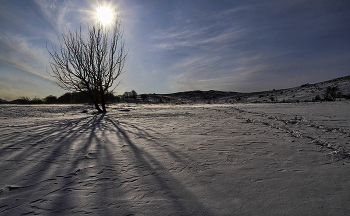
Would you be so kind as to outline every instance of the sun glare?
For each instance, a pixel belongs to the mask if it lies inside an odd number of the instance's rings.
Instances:
[[[107,25],[111,23],[113,20],[114,15],[112,10],[110,9],[112,8],[100,6],[97,9],[97,15],[98,21],[100,21],[103,25]]]

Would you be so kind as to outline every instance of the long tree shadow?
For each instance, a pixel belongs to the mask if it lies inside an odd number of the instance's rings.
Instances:
[[[156,157],[158,155],[153,155],[144,148],[140,147],[131,140],[130,135],[135,135],[135,131],[133,134],[128,128],[134,128],[137,132],[141,132],[151,138],[151,135],[146,131],[134,125],[129,125],[125,122],[123,122],[123,126],[112,119],[107,117],[106,121],[110,123],[114,128],[112,128],[120,139],[126,142],[132,154],[128,154],[140,168],[136,169],[140,176],[151,175],[152,177],[148,182],[144,181],[143,187],[151,187],[151,190],[161,190],[166,196],[166,198],[175,210],[175,214],[208,215],[212,215],[200,202],[196,196],[178,180],[171,175],[168,168],[163,165]],[[162,151],[167,153],[175,159],[183,163],[188,163],[177,154],[172,151],[168,148],[161,145],[155,141],[156,139],[152,139],[147,139],[149,144],[149,142],[157,144],[157,148],[163,148]]]
[[[14,134],[8,134],[2,139],[0,158],[1,162],[0,169],[3,177],[0,186],[0,198],[3,202],[0,211],[6,214],[25,214],[30,212],[49,215],[86,214],[112,215],[135,214],[143,208],[148,208],[150,213],[160,207],[170,208],[169,213],[181,214],[211,215],[194,194],[182,183],[169,172],[169,168],[157,158],[157,155],[140,146],[140,143],[134,143],[130,136],[140,136],[149,144],[168,154],[171,160],[184,165],[192,161],[188,155],[183,155],[160,143],[146,130],[131,124],[126,121],[119,123],[111,117],[102,114],[93,116],[59,120],[53,124],[38,125],[29,129],[27,137]],[[148,204],[141,200],[146,199],[162,199],[161,203]]]
[[[62,120],[56,124],[46,124],[30,128],[25,132],[28,136],[23,135],[19,137],[17,133],[13,134],[9,134],[2,140],[5,140],[1,146],[1,152],[0,159],[2,162],[0,166],[0,170],[2,174],[2,180],[0,186],[0,198],[4,202],[0,210],[9,214],[17,215],[18,209],[22,209],[23,213],[31,210],[40,211],[44,211],[46,215],[51,214],[67,214],[66,210],[78,207],[80,203],[72,202],[76,197],[74,188],[84,188],[80,183],[88,182],[95,179],[79,173],[83,164],[87,161],[91,167],[98,166],[101,161],[95,160],[98,156],[99,152],[93,157],[87,152],[92,146],[101,143],[100,137],[96,136],[96,131],[100,129],[102,120],[105,115],[97,115],[67,120]],[[113,158],[109,157],[108,160],[113,161]],[[35,146],[30,144],[35,142]],[[78,195],[82,197],[85,195]]]

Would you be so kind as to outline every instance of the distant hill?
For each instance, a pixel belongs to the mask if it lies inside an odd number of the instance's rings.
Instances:
[[[144,96],[144,100],[150,102],[191,103],[241,103],[239,102],[258,103],[283,102],[305,102],[331,100],[341,100],[350,99],[350,76],[347,76],[338,78],[327,81],[311,84],[307,83],[300,86],[286,89],[282,89],[247,93],[215,91],[216,90],[204,91],[190,91],[167,94],[147,94]]]
[[[28,104],[30,103],[26,100],[22,99],[16,99],[11,101],[7,101],[3,99],[0,99],[0,104]]]
[[[25,100],[21,99],[15,99],[17,100],[13,100],[8,103],[15,104],[27,104]]]
[[[249,102],[306,102],[330,100],[339,100],[350,99],[350,76],[346,76],[344,77],[338,78],[327,81],[311,84],[307,83],[300,86],[286,89],[273,90],[267,91],[248,93],[242,93],[238,95],[242,101]]]
[[[217,91],[213,90],[205,91],[195,90],[197,91],[178,92],[179,93],[166,94],[162,96],[170,98],[173,100],[180,101],[185,101],[200,102],[214,100],[218,100],[222,98],[233,97],[240,93],[236,92],[229,92]]]
[[[0,104],[5,104],[9,102],[5,100],[0,98]]]

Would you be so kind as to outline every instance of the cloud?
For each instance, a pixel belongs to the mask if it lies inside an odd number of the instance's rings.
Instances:
[[[48,65],[48,55],[43,53],[47,51],[32,44],[37,38],[26,37],[22,37],[18,35],[4,34],[0,36],[0,45],[1,49],[0,54],[0,60],[23,71],[39,77],[49,81],[53,81],[53,79],[46,74],[46,68]]]
[[[49,30],[51,35],[54,33],[56,36],[54,39],[57,39],[58,35],[65,34],[69,30],[74,30],[78,28],[82,23],[84,28],[87,27],[86,25],[96,20],[96,13],[97,1],[87,1],[83,3],[79,1],[63,0],[64,1],[58,0],[47,1],[45,0],[34,0],[35,10],[36,14],[43,20],[47,22],[51,27]],[[50,40],[52,38],[48,37],[46,38]],[[50,36],[49,34],[46,36]]]
[[[246,63],[228,65],[222,68],[216,68],[215,65],[220,63],[220,59],[211,59],[203,63],[203,61],[199,59],[193,59],[193,61],[188,62],[187,69],[186,64],[183,65],[186,70],[178,74],[170,76],[168,82],[170,87],[173,91],[206,90],[238,91],[247,91],[247,89],[258,90],[262,86],[255,86],[257,80],[267,79],[272,76],[270,73],[273,71],[279,70],[283,68],[283,66],[277,63],[267,62],[262,61],[267,57],[261,57],[259,55],[249,58],[252,62]],[[248,59],[242,58],[236,61],[246,62]],[[195,62],[202,62],[201,66],[197,67]],[[211,70],[206,70],[210,66]]]
[[[189,49],[204,50],[219,51],[226,50],[237,42],[241,40],[246,34],[245,29],[234,25],[229,28],[217,30],[213,29],[217,27],[216,26],[200,27],[193,27],[189,26],[181,27],[173,27],[166,30],[162,30],[155,33],[152,37],[156,42],[152,45],[151,49],[155,51],[173,51],[180,50],[185,48]]]
[[[219,52],[226,51],[239,43],[244,42],[244,40],[248,35],[249,32],[244,23],[246,18],[241,13],[248,10],[249,6],[243,6],[220,10],[213,11],[207,10],[196,13],[198,15],[189,16],[191,17],[190,22],[182,22],[169,28],[156,30],[149,36],[152,40],[151,50],[162,52],[164,51],[179,52],[183,50],[186,52],[200,51],[207,50]]]
[[[53,30],[54,30],[58,33],[64,33],[71,22],[71,20],[67,19],[69,13],[71,9],[72,11],[72,7],[69,7],[69,1],[56,1],[34,0],[34,2],[36,6],[36,11],[39,17],[40,17],[44,20],[49,23]]]

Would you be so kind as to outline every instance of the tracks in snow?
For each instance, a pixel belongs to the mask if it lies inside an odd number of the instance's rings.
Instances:
[[[242,119],[244,123],[255,124],[258,126],[266,126],[283,131],[284,132],[297,139],[304,138],[309,141],[308,144],[318,145],[325,149],[328,149],[327,153],[334,160],[350,159],[350,146],[348,146],[344,143],[340,143],[341,140],[346,140],[350,138],[350,132],[346,130],[336,127],[328,127],[313,120],[308,119],[304,116],[300,115],[296,115],[278,114],[270,115],[263,112],[258,112],[248,111],[240,108],[232,107],[234,116],[239,119]]]

